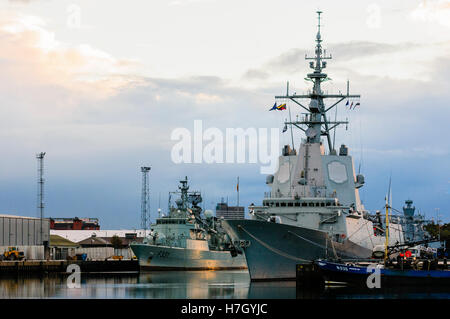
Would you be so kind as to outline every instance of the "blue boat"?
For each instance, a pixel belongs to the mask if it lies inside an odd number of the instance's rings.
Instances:
[[[366,286],[370,288],[390,287],[399,286],[417,286],[421,285],[446,286],[450,287],[450,270],[406,269],[398,269],[386,267],[382,264],[374,263],[364,266],[353,263],[339,263],[323,260],[319,260],[315,262],[325,282],[332,282],[345,283],[351,285]],[[377,283],[377,275],[379,275],[379,280]]]

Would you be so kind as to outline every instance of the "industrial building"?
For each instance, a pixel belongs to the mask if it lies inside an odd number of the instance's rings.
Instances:
[[[45,247],[48,247],[50,236],[50,220],[45,218],[44,219],[29,217],[0,214],[0,254],[2,254],[10,248],[8,247],[16,247],[18,251],[23,251],[26,259],[45,259]]]
[[[142,230],[55,230],[51,229],[51,236],[56,236],[76,244],[75,249],[68,251],[68,256],[73,256],[76,254],[87,254],[87,260],[104,260],[112,257],[113,256],[121,256],[125,259],[131,259],[135,256],[129,247],[130,243],[134,241],[138,242],[142,242],[146,234],[148,235],[149,231]],[[113,245],[113,237],[119,237],[121,245],[117,246]]]
[[[245,210],[243,206],[228,206],[228,204],[222,201],[222,202],[217,204],[216,207],[216,218],[233,219],[244,219],[245,217]]]
[[[80,245],[62,237],[57,235],[50,235],[50,241],[49,245],[50,253],[50,260],[65,260],[76,255],[76,248],[80,248]]]
[[[50,218],[50,229],[59,230],[100,230],[99,222],[97,218],[80,218],[77,217],[73,218]]]

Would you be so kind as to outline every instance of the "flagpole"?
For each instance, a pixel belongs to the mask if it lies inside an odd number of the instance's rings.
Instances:
[[[290,126],[291,134],[292,146],[295,151],[294,139],[293,138],[293,133],[292,124]],[[289,96],[289,81],[287,81],[287,91],[286,96]],[[290,106],[288,107],[290,122],[292,123],[290,107]]]
[[[239,208],[239,175],[237,178],[237,205]]]

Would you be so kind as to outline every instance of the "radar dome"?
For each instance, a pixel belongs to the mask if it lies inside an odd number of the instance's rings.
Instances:
[[[206,218],[210,218],[213,217],[213,212],[210,210],[206,210],[205,209],[204,214]]]

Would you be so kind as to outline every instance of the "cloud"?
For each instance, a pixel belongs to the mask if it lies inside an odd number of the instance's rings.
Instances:
[[[48,30],[45,21],[38,17],[7,12],[0,15],[0,60],[3,66],[3,76],[10,78],[12,83],[29,84],[54,85],[91,94],[93,96],[103,97],[113,94],[124,86],[137,85],[136,78],[123,75],[137,68],[137,61],[116,58],[109,54],[88,44],[73,45],[56,40],[54,33]]]
[[[174,128],[183,127],[192,130],[194,120],[203,119],[204,128],[282,127],[288,113],[268,112],[275,94],[284,91],[284,80],[294,76],[302,79],[308,70],[304,58],[305,53],[311,54],[310,50],[292,49],[243,74],[245,79],[228,79],[217,76],[192,76],[180,78],[161,78],[157,76],[139,74],[136,61],[121,58],[89,44],[77,45],[60,41],[41,18],[15,14],[1,16],[0,21],[0,92],[2,99],[0,109],[0,147],[4,150],[0,178],[0,210],[32,215],[35,209],[35,152],[47,151],[46,168],[49,204],[47,214],[54,216],[83,216],[101,217],[102,227],[118,227],[139,225],[140,165],[151,165],[152,207],[157,207],[159,191],[163,194],[163,208],[165,204],[164,193],[176,188],[178,178],[188,175],[194,183],[193,187],[206,191],[207,208],[214,207],[210,202],[226,196],[234,196],[235,176],[240,175],[242,186],[241,202],[245,205],[251,202],[260,203],[266,187],[258,165],[245,164],[235,165],[173,164],[170,159],[171,142],[170,134]],[[344,89],[347,76],[351,79],[351,91],[362,94],[360,110],[349,111],[340,106],[338,116],[350,119],[349,131],[339,130],[336,144],[345,143],[351,147],[355,160],[359,161],[362,143],[365,160],[374,167],[364,170],[369,188],[365,190],[368,208],[374,208],[380,190],[371,188],[391,167],[405,173],[398,181],[412,175],[429,187],[444,180],[447,187],[449,177],[444,168],[448,163],[449,142],[445,137],[450,112],[448,108],[450,59],[434,54],[424,65],[424,71],[435,79],[431,83],[416,77],[406,81],[391,76],[391,72],[373,75],[369,72],[361,72],[361,59],[380,61],[392,68],[388,58],[398,55],[403,58],[409,50],[423,50],[422,44],[406,43],[388,44],[366,41],[331,44],[329,50],[335,58],[329,68],[333,83],[325,84],[324,89]],[[433,193],[433,202],[428,202],[423,194],[418,204],[429,205],[448,200]],[[441,53],[446,43],[432,45],[430,50]],[[243,83],[253,81],[262,84],[247,88]],[[302,135],[295,133],[296,148]],[[291,137],[282,135],[282,142],[288,142]],[[434,168],[422,172],[418,166]],[[407,196],[403,190],[399,198]]]
[[[9,0],[10,3],[16,3],[27,4],[33,2],[42,1],[40,0]]]
[[[421,1],[417,7],[409,14],[415,20],[438,23],[446,27],[450,27],[450,0],[429,0],[427,1]]]
[[[325,70],[333,69],[333,77],[348,77],[349,72],[372,76],[382,77],[386,76],[398,79],[431,80],[430,65],[436,58],[443,56],[450,48],[450,41],[427,44],[407,42],[393,43],[383,43],[368,41],[351,41],[349,42],[324,45],[328,56],[331,52],[333,59],[328,63],[330,67]],[[267,81],[293,75],[299,73],[305,76],[310,70],[304,56],[312,57],[312,50],[300,49],[290,49],[265,63],[259,67],[247,70],[242,77],[244,81]]]

